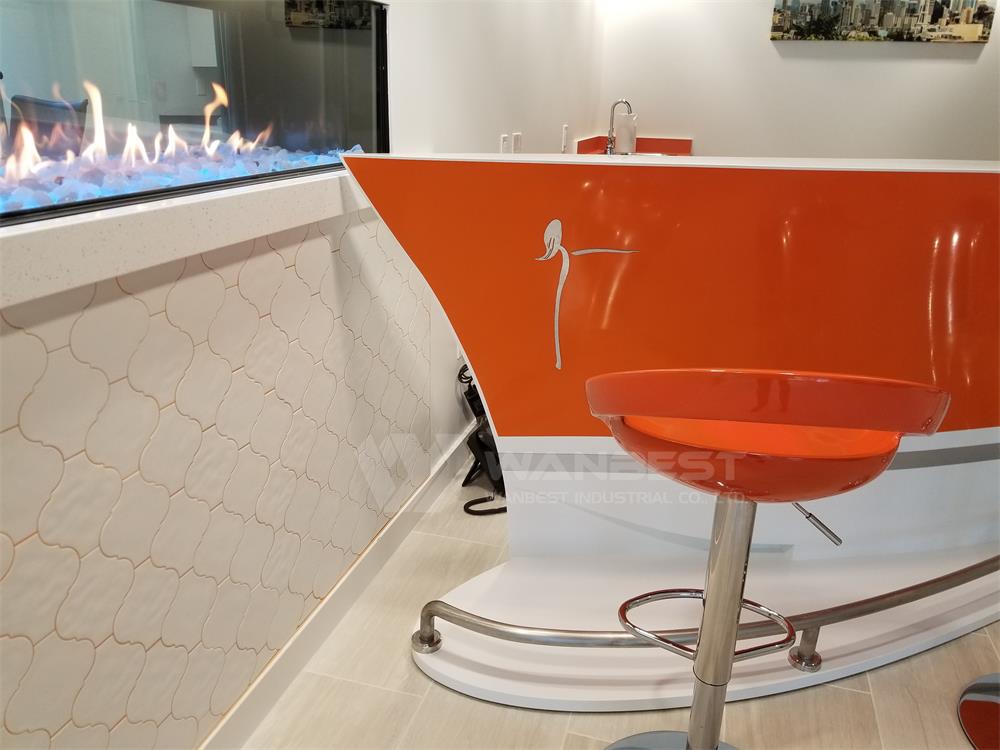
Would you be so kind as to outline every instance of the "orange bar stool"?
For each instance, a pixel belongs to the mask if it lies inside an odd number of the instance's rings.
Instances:
[[[717,495],[704,589],[670,589],[642,594],[623,603],[618,616],[627,632],[693,660],[694,690],[688,732],[647,732],[617,741],[608,750],[713,750],[733,747],[719,742],[727,687],[734,662],[782,649],[795,641],[795,630],[785,618],[764,606],[742,598],[757,503],[805,501],[846,492],[872,481],[888,467],[904,434],[934,434],[949,405],[949,394],[932,386],[896,380],[807,372],[690,369],[610,373],[589,379],[586,388],[592,413],[604,421],[623,449],[658,472],[694,488]],[[704,605],[696,648],[668,640],[632,623],[628,615],[633,608],[656,600],[699,597]],[[741,608],[771,619],[784,629],[785,637],[773,643],[735,651]]]

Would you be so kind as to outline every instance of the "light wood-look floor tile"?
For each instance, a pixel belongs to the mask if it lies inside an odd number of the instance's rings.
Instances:
[[[727,704],[722,739],[744,750],[880,750],[881,744],[871,695],[857,691],[840,689],[824,685],[784,694]]]
[[[962,690],[975,679],[985,674],[1000,671],[1000,659],[988,638],[979,633],[974,633],[934,649],[869,673],[884,749],[889,750],[966,750],[968,745],[957,719],[957,702]]]
[[[423,604],[448,593],[451,589],[493,566],[501,549],[495,546],[413,532],[405,540],[306,667],[308,671],[423,696],[430,681],[412,664],[410,639]]]
[[[606,744],[624,737],[643,732],[662,730],[685,730],[688,725],[689,708],[658,711],[627,712],[611,713],[576,713],[572,715],[569,726],[570,732],[606,741]]]
[[[462,502],[483,493],[482,488],[459,488],[460,476],[435,504],[370,585],[328,640],[270,713],[247,744],[248,748],[423,750],[601,750],[612,741],[642,731],[686,728],[689,709],[615,714],[572,714],[524,710],[478,701],[431,683],[412,663],[408,642],[421,606],[506,558],[506,516],[472,517],[462,513]],[[977,676],[1000,669],[1000,621],[962,639],[885,668],[806,690],[728,704],[722,738],[745,750],[968,750],[954,711],[960,690]]]
[[[604,741],[576,734],[569,733],[566,736],[563,746],[563,750],[605,750],[608,743]]]
[[[243,747],[254,750],[319,750],[360,750],[364,749],[381,750],[395,747],[401,733],[417,712],[421,698],[304,672],[296,679]]]
[[[434,684],[428,692],[418,712],[398,746],[402,750],[562,750],[570,715],[564,713],[516,709],[473,699]]]
[[[480,480],[468,487],[461,487],[461,482],[468,467],[464,467],[451,486],[443,492],[430,509],[421,519],[416,526],[417,531],[501,546],[506,545],[506,515],[474,516],[464,512],[463,505],[467,501],[490,494]],[[503,504],[503,498],[498,498],[497,502]]]

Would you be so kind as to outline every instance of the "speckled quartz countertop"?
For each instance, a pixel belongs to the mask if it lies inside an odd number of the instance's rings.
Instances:
[[[0,228],[0,308],[15,304],[264,235],[341,214],[368,204],[345,171],[338,171],[215,191]]]

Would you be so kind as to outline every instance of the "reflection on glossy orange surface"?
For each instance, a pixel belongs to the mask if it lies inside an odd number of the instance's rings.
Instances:
[[[953,394],[944,430],[1000,425],[1000,267],[998,263],[1000,180],[996,174],[713,168],[671,166],[440,161],[377,157],[347,157],[349,166],[386,223],[429,282],[459,335],[501,435],[604,435],[604,426],[589,413],[583,386],[588,377],[610,371],[694,367],[738,367],[860,374],[930,383]],[[557,264],[534,261],[543,251],[543,232],[552,219],[561,219],[565,247],[639,250],[629,254],[596,254],[574,259],[562,294],[560,326],[562,369],[553,367],[553,301],[560,270]]]
[[[628,427],[650,436],[702,449],[736,452],[748,452],[794,458],[857,458],[896,451],[901,434],[871,430],[842,428],[799,426],[720,420],[677,419],[662,417],[646,417],[626,415],[622,419]]]
[[[799,501],[834,495],[870,482],[888,466],[903,434],[932,434],[940,424],[948,408],[949,396],[938,388],[904,381],[817,373],[721,370],[651,370],[604,374],[586,381],[587,397],[594,415],[604,420],[617,440],[628,452],[655,470],[697,489],[735,494],[762,501]]]
[[[602,374],[589,379],[585,385],[591,412],[598,416],[628,416],[685,420],[694,430],[702,420],[721,420],[768,425],[793,425],[902,434],[932,434],[937,430],[948,408],[948,397],[940,388],[907,381],[830,373],[721,369],[680,369],[676,370],[650,370]]]

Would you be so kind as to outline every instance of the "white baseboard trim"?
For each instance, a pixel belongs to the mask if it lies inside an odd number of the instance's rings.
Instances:
[[[388,524],[379,532],[333,589],[314,610],[288,642],[275,656],[201,745],[201,750],[229,750],[242,747],[265,716],[304,667],[420,519],[420,515],[430,507],[467,458],[461,449],[475,425],[470,425],[466,431],[460,434],[444,452],[433,468],[428,478],[413,494]]]

